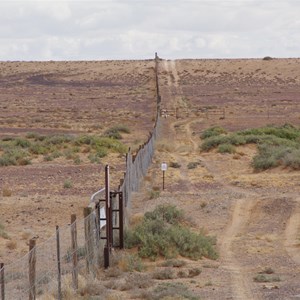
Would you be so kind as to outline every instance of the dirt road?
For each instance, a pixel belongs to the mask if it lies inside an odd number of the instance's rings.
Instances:
[[[170,148],[158,146],[154,163],[149,172],[148,180],[145,184],[145,190],[161,185],[161,175],[158,168],[162,161],[179,163],[180,168],[169,168],[166,175],[166,190],[162,192],[158,199],[149,200],[142,197],[133,204],[133,211],[139,212],[151,209],[158,203],[172,203],[183,209],[192,221],[196,229],[203,229],[212,235],[216,235],[220,258],[206,269],[207,261],[194,263],[203,267],[202,280],[192,287],[203,299],[294,299],[300,296],[300,288],[298,283],[300,278],[300,249],[299,245],[300,215],[300,201],[297,191],[297,173],[283,170],[275,170],[262,173],[254,173],[249,164],[256,150],[251,146],[243,146],[239,150],[243,155],[235,160],[231,154],[223,155],[215,152],[207,153],[200,153],[199,146],[201,142],[199,128],[207,128],[213,121],[197,115],[192,111],[175,117],[169,116],[163,120],[161,142]],[[176,61],[164,61],[160,64],[162,103],[163,107],[187,111],[192,106],[183,92],[181,76],[183,65],[179,73]],[[192,169],[190,163],[196,163]]]

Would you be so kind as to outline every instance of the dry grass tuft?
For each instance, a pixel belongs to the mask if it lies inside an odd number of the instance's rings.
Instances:
[[[7,187],[3,187],[2,192],[3,197],[8,197],[12,196],[12,190]]]
[[[24,229],[21,234],[21,239],[24,240],[28,240],[35,235],[34,234],[30,229]]]
[[[17,248],[17,241],[13,240],[9,240],[6,244],[6,246],[9,250],[13,250]]]
[[[170,144],[170,142],[166,140],[161,140],[163,141],[158,142],[156,146],[157,151],[162,152],[170,152],[168,153],[174,152],[175,149],[173,144]]]

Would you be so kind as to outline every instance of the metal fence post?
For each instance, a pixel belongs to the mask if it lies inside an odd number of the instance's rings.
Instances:
[[[77,229],[76,218],[76,214],[72,214],[71,217],[71,239],[72,259],[73,264],[72,277],[73,287],[76,291],[78,288],[78,255],[77,250],[78,252],[77,239]]]
[[[62,299],[61,288],[61,269],[60,252],[60,241],[59,226],[56,226],[56,236],[57,254],[57,267],[58,273],[57,277],[58,283],[58,299],[60,300]]]
[[[4,268],[4,263],[0,263],[0,276],[1,292],[1,300],[5,300],[5,283]]]
[[[35,300],[36,298],[36,285],[35,287],[36,281],[36,250],[35,245],[36,247],[36,241],[35,239],[31,239],[29,242],[29,300]]]

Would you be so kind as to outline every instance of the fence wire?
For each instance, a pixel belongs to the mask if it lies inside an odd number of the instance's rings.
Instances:
[[[29,253],[20,259],[0,269],[0,278],[1,292],[5,291],[3,300],[12,300],[35,299],[34,297],[30,298],[30,294],[33,290],[36,295],[36,299],[58,299],[67,291],[71,289],[75,290],[78,283],[78,276],[90,274],[95,275],[99,266],[103,266],[103,259],[104,239],[100,239],[107,234],[104,226],[100,231],[100,236],[96,226],[96,215],[94,209],[92,212],[85,218],[80,220],[76,220],[73,224],[58,228],[56,234],[41,244],[38,243]],[[156,54],[155,65],[156,73],[157,113],[155,126],[146,143],[142,145],[137,153],[133,155],[130,150],[126,157],[126,172],[118,191],[123,192],[124,205],[129,208],[131,204],[131,192],[138,191],[141,180],[145,175],[154,155],[154,144],[157,137],[160,124],[160,119],[159,115],[160,107],[160,100],[157,69],[158,59]],[[113,218],[114,226],[118,226],[118,217]],[[32,273],[32,265],[35,264],[34,273]],[[77,237],[74,242],[75,235]]]

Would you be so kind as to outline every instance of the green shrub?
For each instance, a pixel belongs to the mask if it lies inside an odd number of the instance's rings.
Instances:
[[[159,197],[160,195],[160,191],[159,190],[155,190],[153,189],[149,191],[149,199],[155,199]]]
[[[234,146],[230,144],[229,144],[225,143],[227,144],[222,144],[218,146],[218,152],[221,153],[229,153],[231,154],[236,152],[236,150]]]
[[[129,134],[130,132],[130,128],[129,130],[128,126],[121,124],[117,125],[116,125],[113,127],[111,129],[116,131]]]
[[[109,128],[111,129],[107,129],[104,133],[103,136],[106,137],[107,137],[114,139],[118,139],[116,140],[122,139],[122,137],[119,131],[113,128]]]
[[[252,165],[255,170],[264,170],[282,165],[298,170],[300,169],[300,160],[299,156],[300,148],[300,129],[288,124],[281,126],[269,126],[258,128],[245,130],[225,135],[221,135],[211,136],[205,139],[201,146],[201,151],[208,151],[216,147],[220,153],[234,153],[234,146],[242,145],[252,143],[258,144],[258,153],[253,157]]]
[[[29,141],[25,139],[20,138],[16,138],[15,141],[15,146],[23,148],[29,148],[31,144],[30,141]]]
[[[280,277],[278,276],[272,276],[265,274],[259,274],[257,275],[253,278],[255,282],[277,282],[281,281]]]
[[[201,135],[201,139],[206,139],[213,136],[218,136],[222,134],[226,134],[227,133],[225,129],[221,127],[217,126],[216,126],[205,130]]]
[[[200,298],[191,291],[189,290],[187,286],[180,282],[166,282],[168,283],[164,283],[160,284],[156,287],[150,292],[149,299],[153,300],[168,299],[183,299],[196,300]]]
[[[47,137],[45,140],[45,144],[48,145],[61,145],[66,143],[70,143],[73,139],[71,136],[67,135],[54,135]]]
[[[161,264],[162,267],[174,267],[178,268],[182,267],[186,265],[186,262],[182,260],[174,259],[169,259],[167,260],[162,263]]]
[[[176,162],[172,162],[168,165],[172,168],[179,168],[182,166],[178,163]]]
[[[9,236],[5,230],[5,228],[3,224],[1,222],[0,224],[0,237],[4,238],[5,239],[9,239]]]
[[[174,274],[171,268],[165,268],[167,269],[158,270],[153,273],[152,276],[153,279],[162,280],[172,279],[174,278]]]
[[[212,136],[204,140],[200,147],[202,151],[208,151],[218,146],[223,143],[226,143],[226,139],[225,136]]]
[[[184,215],[182,210],[177,210],[176,206],[170,205],[159,205],[151,212],[146,212],[144,216],[145,220],[149,219],[150,220],[162,220],[170,224],[179,224],[184,219]]]
[[[197,168],[198,164],[199,165],[201,164],[198,162],[189,162],[187,166],[188,169],[193,169]]]
[[[63,187],[67,189],[74,187],[73,186],[73,184],[71,180],[68,179],[64,181]]]
[[[198,259],[204,256],[215,260],[218,256],[214,248],[215,240],[200,233],[193,232],[188,228],[182,225],[183,217],[182,211],[176,209],[176,207],[168,205],[159,205],[154,211],[146,213],[141,223],[137,224],[132,230],[127,230],[125,236],[125,244],[127,248],[137,247],[139,256],[154,259],[159,256],[162,256],[168,258],[174,258],[179,254],[182,256],[194,259]]]
[[[283,165],[291,168],[295,170],[300,170],[300,149],[293,149],[292,151],[286,152],[282,159],[282,161]]]

